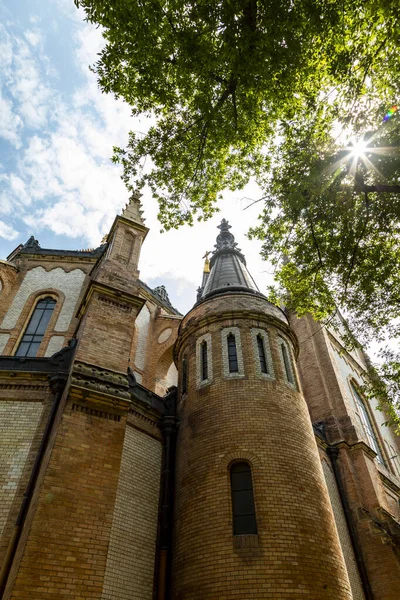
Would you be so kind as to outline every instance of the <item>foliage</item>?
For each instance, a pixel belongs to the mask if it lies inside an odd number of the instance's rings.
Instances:
[[[400,133],[397,115],[381,126],[383,115],[399,96],[400,74],[397,50],[400,28],[400,14],[396,0],[223,0],[217,1],[154,0],[74,0],[85,10],[88,21],[101,25],[106,43],[94,68],[102,89],[128,101],[134,115],[147,115],[150,125],[146,134],[131,132],[127,148],[115,148],[114,160],[123,163],[125,183],[132,189],[149,185],[160,206],[159,218],[165,229],[209,217],[217,208],[217,199],[225,189],[241,189],[253,177],[263,190],[264,208],[259,225],[252,232],[264,241],[264,256],[275,261],[278,286],[271,294],[285,295],[287,303],[301,314],[311,311],[319,320],[333,314],[337,305],[344,306],[353,316],[351,324],[358,336],[368,329],[379,337],[398,312],[400,297],[399,194],[367,191],[364,185],[382,183],[400,184],[399,161],[395,151]],[[373,146],[390,146],[389,154],[368,155],[354,167],[347,150],[341,150],[345,137],[369,130],[374,131]]]

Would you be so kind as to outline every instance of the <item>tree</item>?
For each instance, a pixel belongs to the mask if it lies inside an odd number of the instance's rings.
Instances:
[[[153,119],[146,135],[131,132],[127,148],[115,148],[114,160],[123,163],[125,183],[131,189],[149,185],[160,206],[159,219],[166,229],[212,216],[223,189],[240,190],[252,177],[260,184],[264,206],[260,225],[251,232],[264,240],[264,255],[276,263],[278,286],[271,294],[284,293],[287,302],[301,314],[310,310],[317,318],[330,318],[339,304],[352,312],[356,334],[365,333],[365,322],[378,337],[399,312],[400,290],[398,278],[400,264],[399,227],[400,196],[394,192],[400,176],[397,148],[400,130],[396,114],[382,125],[383,116],[399,95],[400,77],[397,49],[400,27],[400,11],[395,0],[268,0],[172,1],[158,0],[74,0],[85,10],[88,21],[101,25],[106,43],[94,68],[102,90],[126,99],[135,115],[144,114]],[[386,154],[367,151],[355,166],[351,150],[342,150],[348,139],[370,130],[374,131],[369,140],[370,146],[387,147]],[[152,159],[150,169],[142,169],[145,157]],[[390,184],[392,193],[382,189]]]

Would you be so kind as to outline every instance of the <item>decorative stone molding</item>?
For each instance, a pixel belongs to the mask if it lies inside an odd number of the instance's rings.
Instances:
[[[255,365],[256,372],[259,377],[266,379],[271,380],[275,379],[274,369],[272,356],[269,339],[268,331],[264,329],[252,328],[251,333],[254,357]],[[267,373],[263,373],[261,370],[261,366],[259,356],[258,343],[257,339],[259,335],[262,340],[264,351],[266,361]]]
[[[76,362],[73,369],[71,385],[83,389],[92,391],[103,395],[112,396],[126,401],[130,401],[131,397],[129,392],[128,377],[124,375],[82,362]]]
[[[258,312],[250,308],[246,310],[242,309],[219,311],[215,314],[208,314],[204,316],[193,316],[194,308],[182,320],[182,324],[180,327],[180,333],[174,348],[174,357],[177,362],[181,348],[185,343],[187,338],[194,333],[204,327],[208,329],[212,324],[229,319],[254,319],[255,324],[265,323],[268,328],[271,326],[282,332],[292,342],[296,358],[299,351],[297,338],[289,326],[272,314],[266,313]],[[203,306],[208,302],[216,302],[215,297],[205,301],[200,305]]]
[[[79,412],[93,416],[119,422],[122,416],[115,413],[106,412],[108,411],[97,410],[93,408],[79,404],[74,403],[71,410],[74,412]]]
[[[91,281],[84,298],[81,303],[77,311],[77,317],[80,318],[85,314],[93,297],[102,298],[103,303],[106,299],[110,302],[116,302],[122,306],[129,306],[134,307],[140,310],[146,301],[133,294],[119,290],[106,284],[100,283],[96,281]]]
[[[99,300],[105,304],[107,304],[111,306],[116,309],[120,310],[127,313],[132,311],[132,306],[129,305],[121,302],[118,302],[108,297],[103,296],[99,294]]]

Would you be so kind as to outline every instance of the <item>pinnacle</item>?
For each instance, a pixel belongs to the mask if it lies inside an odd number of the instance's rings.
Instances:
[[[143,216],[143,211],[141,207],[140,199],[141,195],[138,191],[134,191],[125,207],[122,211],[122,216],[135,222],[143,226],[145,223]]]

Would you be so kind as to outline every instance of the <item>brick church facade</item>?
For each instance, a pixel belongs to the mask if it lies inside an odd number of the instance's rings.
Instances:
[[[138,199],[133,196],[121,216],[117,216],[104,244],[93,251],[43,250],[32,237],[0,264],[0,598],[6,600],[57,600],[61,598],[111,600],[400,600],[400,441],[384,423],[385,415],[360,391],[367,365],[362,351],[345,351],[339,326],[329,331],[308,317],[298,318],[269,303],[252,278],[226,220],[221,223],[214,253],[206,262],[196,304],[183,318],[171,305],[164,287],[151,289],[139,279],[139,252],[147,234]]]

